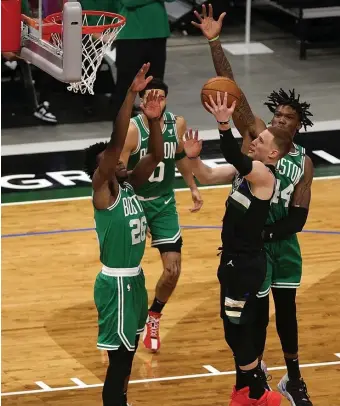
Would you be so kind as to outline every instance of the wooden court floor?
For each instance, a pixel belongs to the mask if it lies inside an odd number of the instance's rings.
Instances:
[[[106,371],[106,355],[96,349],[97,328],[96,323],[96,312],[93,301],[93,283],[99,268],[97,240],[93,230],[83,230],[94,226],[90,200],[69,201],[19,205],[2,207],[2,406],[46,406],[84,406],[101,405],[101,387]],[[231,355],[224,341],[221,322],[218,316],[217,248],[220,242],[220,227],[228,188],[203,189],[204,206],[199,214],[190,214],[191,201],[189,193],[185,191],[176,193],[182,226],[197,226],[184,229],[183,268],[178,288],[166,308],[161,323],[162,347],[160,353],[151,356],[141,345],[136,356],[130,389],[130,401],[135,406],[159,405],[166,406],[174,405],[227,406],[235,375],[209,372],[205,366],[210,366],[221,372],[234,371]],[[314,181],[310,216],[305,229],[314,231],[300,234],[300,240],[304,260],[303,283],[298,295],[298,308],[300,332],[300,363],[308,365],[302,370],[315,406],[340,406],[340,359],[335,354],[340,352],[339,296],[340,284],[340,179]],[[284,373],[282,356],[275,328],[275,320],[272,314],[265,357],[268,367],[279,367],[272,372],[271,384],[274,388]],[[143,262],[150,300],[161,269],[157,251],[149,248],[149,243]]]

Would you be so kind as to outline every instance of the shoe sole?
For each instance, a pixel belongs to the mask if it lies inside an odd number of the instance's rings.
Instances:
[[[290,401],[291,405],[292,406],[296,406],[294,400],[290,394],[288,393],[283,385],[283,383],[279,382],[279,384],[277,386],[279,391],[284,397]]]

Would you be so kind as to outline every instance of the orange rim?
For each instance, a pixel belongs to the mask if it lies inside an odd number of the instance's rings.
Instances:
[[[118,18],[120,21],[110,24],[100,25],[90,26],[92,25],[86,26],[83,25],[82,30],[83,34],[100,33],[108,29],[118,28],[123,25],[126,21],[125,17],[115,13],[100,11],[90,10],[81,11],[83,15],[94,16],[104,16],[110,18]],[[58,12],[48,16],[44,19],[44,23],[50,24],[54,24],[54,30],[51,30],[51,33],[55,32],[56,33],[61,33],[62,29],[62,24],[61,24],[63,12]]]
[[[83,25],[82,30],[83,34],[100,33],[108,29],[117,28],[121,26],[126,23],[126,18],[118,14],[109,12],[88,10],[82,12],[83,15],[96,16],[103,16],[111,18],[118,18],[119,21],[112,24],[99,25],[91,26],[92,25],[86,26]],[[62,19],[63,15],[62,11],[57,13],[54,13],[48,16],[43,20],[42,33],[44,36],[54,33],[62,34]],[[39,22],[23,14],[22,14],[20,18],[30,26],[39,31]]]

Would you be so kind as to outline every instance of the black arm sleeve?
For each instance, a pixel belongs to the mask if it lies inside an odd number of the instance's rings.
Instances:
[[[272,242],[286,239],[292,235],[302,231],[307,219],[308,215],[308,209],[300,207],[296,207],[292,206],[289,210],[288,216],[272,224],[265,227],[263,233],[263,240],[266,242]]]
[[[241,152],[240,148],[236,140],[233,136],[231,129],[224,131],[220,130],[220,148],[223,155],[227,162],[233,165],[237,169],[241,176],[246,176],[252,171],[253,161],[251,158]]]

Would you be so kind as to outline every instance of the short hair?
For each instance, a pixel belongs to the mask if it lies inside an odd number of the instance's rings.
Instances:
[[[277,108],[277,107],[282,105],[285,106],[289,106],[294,109],[297,113],[300,121],[306,131],[307,126],[313,126],[313,122],[308,118],[314,115],[309,111],[310,104],[306,102],[300,102],[300,94],[295,95],[295,89],[289,90],[289,96],[281,87],[279,92],[273,91],[268,97],[269,101],[264,103],[269,109],[274,114]]]
[[[278,148],[279,149],[280,157],[282,157],[288,154],[293,144],[293,138],[290,132],[286,129],[274,126],[270,126],[266,129],[274,136],[274,141]]]
[[[102,152],[107,148],[108,142],[100,142],[95,144],[94,144],[87,148],[86,147],[85,151],[84,170],[89,176],[92,179],[95,172],[98,166],[98,155]]]
[[[142,98],[147,90],[154,89],[159,89],[164,91],[166,98],[168,94],[168,87],[164,81],[159,78],[153,78],[142,91],[139,92],[139,96]]]

